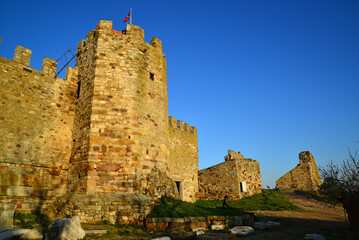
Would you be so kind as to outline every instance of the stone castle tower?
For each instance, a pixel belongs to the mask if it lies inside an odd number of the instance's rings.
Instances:
[[[1,143],[0,156],[0,203],[10,200],[25,210],[37,209],[39,201],[46,204],[41,205],[47,213],[59,211],[51,201],[76,198],[75,202],[82,215],[82,221],[93,218],[91,211],[95,212],[100,220],[110,217],[109,222],[132,222],[141,218],[137,215],[149,212],[149,206],[155,200],[164,196],[178,197],[186,201],[195,201],[198,196],[198,154],[197,129],[168,115],[166,58],[163,52],[161,41],[154,37],[149,44],[144,41],[144,30],[137,26],[128,24],[125,31],[112,30],[112,21],[100,20],[95,30],[91,30],[78,45],[76,67],[67,69],[65,79],[55,78],[50,68],[56,68],[56,61],[45,57],[42,73],[30,67],[31,50],[18,46],[13,61],[0,57],[1,94],[3,100],[0,104]],[[113,204],[124,198],[122,205],[109,213],[108,207],[101,206],[102,198]],[[97,202],[93,208],[89,200]]]
[[[78,46],[78,55],[76,63],[78,70],[78,102],[75,113],[73,140],[74,138],[74,149],[70,162],[73,169],[70,174],[72,179],[80,178],[80,188],[75,188],[81,192],[89,193],[122,192],[140,192],[141,178],[147,176],[154,166],[164,172],[168,171],[169,150],[168,145],[168,116],[166,62],[160,39],[152,38],[151,45],[144,42],[144,31],[139,27],[129,24],[125,32],[112,31],[112,22],[106,21],[100,21],[96,30],[91,30],[88,34],[86,40],[80,42]],[[119,174],[111,174],[115,172]]]

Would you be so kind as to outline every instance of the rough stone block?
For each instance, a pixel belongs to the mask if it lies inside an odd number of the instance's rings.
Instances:
[[[18,185],[19,181],[19,176],[16,174],[12,172],[6,172],[1,174],[1,178],[0,185],[5,185],[9,186],[14,185]]]
[[[190,225],[191,229],[202,228],[208,228],[209,224],[206,222],[191,222]]]
[[[7,195],[10,196],[30,196],[31,188],[32,187],[20,186],[9,186],[7,189]]]
[[[218,224],[216,225],[211,225],[211,230],[223,230],[225,227],[226,226],[222,224]]]
[[[149,231],[167,231],[168,227],[168,222],[158,222],[156,223],[146,223],[146,230]]]

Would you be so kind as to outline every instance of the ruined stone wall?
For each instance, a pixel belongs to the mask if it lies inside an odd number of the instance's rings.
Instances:
[[[261,179],[259,163],[257,161],[250,159],[245,159],[240,152],[237,153],[232,150],[229,150],[224,162],[208,168],[199,171],[198,175],[199,183],[199,199],[209,200],[222,199],[227,195],[230,199],[237,200],[243,198],[243,196],[249,196],[261,193]],[[245,193],[241,192],[240,182],[246,182],[247,192]]]
[[[84,41],[79,44],[78,50],[79,54],[76,65],[79,70],[79,79],[81,86],[78,109],[76,113],[74,131],[76,145],[71,168],[71,178],[84,180],[79,192],[96,193],[120,192],[125,193],[144,193],[146,186],[146,177],[155,166],[165,173],[168,169],[168,122],[166,63],[160,39],[152,38],[150,46],[144,40],[144,31],[139,27],[132,25],[127,25],[127,30],[120,32],[112,29],[112,22],[101,20],[97,26],[96,30],[91,30]]]
[[[197,129],[193,127],[186,123],[184,124],[181,120],[176,121],[175,117],[169,117],[169,146],[170,152],[169,165],[170,177],[175,181],[176,181],[180,190],[181,200],[193,202],[198,198],[198,150]]]
[[[65,80],[58,78],[54,79],[56,68],[56,61],[44,57],[43,66],[41,72],[29,67],[31,55],[31,50],[18,46],[15,51],[14,61],[0,57],[0,95],[1,99],[0,106],[0,199],[18,196],[32,196],[53,197],[66,193],[67,181],[68,160],[70,155],[72,139],[71,132],[73,120],[76,88],[75,84],[76,74],[76,69],[68,69]]]
[[[231,199],[240,199],[240,190],[237,175],[236,169],[236,165],[234,161],[224,162],[202,170],[198,171],[199,193],[199,199],[206,200],[211,200],[222,199],[227,196]]]
[[[292,189],[292,190],[296,189],[300,190],[313,191],[317,190],[322,183],[316,164],[312,155],[309,151],[304,151],[299,154],[300,163],[293,169],[280,178],[276,182],[277,188],[282,189]]]
[[[240,160],[236,160],[237,164],[237,169],[238,181],[241,182],[245,182],[247,187],[247,191],[244,196],[250,196],[261,193],[262,192],[262,188],[260,170],[259,162],[252,159],[246,159]]]

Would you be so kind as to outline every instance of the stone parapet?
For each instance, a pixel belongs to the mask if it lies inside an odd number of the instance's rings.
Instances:
[[[17,46],[15,50],[14,58],[13,59],[14,61],[26,66],[30,66],[30,63],[32,51],[28,49],[21,46]]]
[[[197,135],[197,128],[187,123],[185,123],[181,120],[175,120],[177,119],[169,115],[168,120],[168,122],[169,126],[176,129],[181,131],[190,133],[194,135]]]
[[[57,61],[47,57],[46,56],[43,60],[42,68],[42,72],[45,74],[50,76],[53,77],[56,75],[57,67]]]

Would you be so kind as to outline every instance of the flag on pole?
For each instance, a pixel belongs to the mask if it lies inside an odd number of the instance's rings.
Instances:
[[[130,17],[130,13],[128,13],[128,14],[124,20],[123,23],[127,22],[128,21]]]

